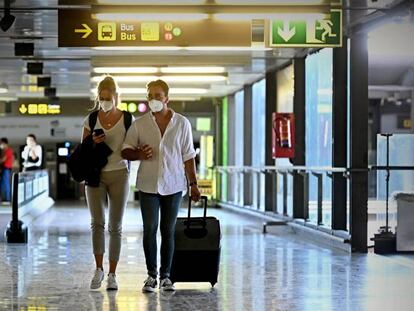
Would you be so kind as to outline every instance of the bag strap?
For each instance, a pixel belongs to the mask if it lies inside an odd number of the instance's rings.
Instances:
[[[89,121],[90,133],[92,133],[96,125],[98,116],[99,110],[98,110],[91,112],[89,115]]]
[[[124,117],[124,125],[126,132],[127,132],[131,125],[132,121],[132,114],[126,111],[123,111]]]

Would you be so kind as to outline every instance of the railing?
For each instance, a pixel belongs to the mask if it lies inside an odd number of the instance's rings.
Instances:
[[[326,177],[331,180],[334,174],[347,178],[349,177],[349,170],[345,168],[319,167],[293,166],[265,166],[261,167],[239,166],[215,166],[216,174],[216,180],[221,181],[225,180],[224,176],[227,176],[227,191],[230,192],[226,199],[220,191],[216,201],[226,204],[230,204],[264,212],[270,212],[261,208],[261,202],[260,189],[264,186],[262,180],[261,176],[268,174],[273,174],[280,182],[280,192],[271,194],[276,196],[275,201],[281,192],[282,209],[278,208],[275,210],[270,211],[281,218],[288,221],[295,221],[309,226],[316,227],[331,234],[336,235],[329,227],[324,224],[324,195],[323,190]],[[294,219],[293,212],[289,212],[289,206],[293,206],[293,202],[289,202],[289,193],[293,189],[293,185],[289,185],[289,177],[297,175],[303,177],[304,191],[304,219]],[[316,223],[312,224],[309,217],[310,203],[309,197],[310,181],[311,176],[315,177],[317,182],[316,185],[317,192],[316,203]],[[253,180],[251,188],[252,194],[252,204],[246,204],[241,200],[239,196],[244,194],[246,180],[245,175]],[[348,238],[347,232],[339,232],[339,236]],[[221,185],[217,184],[216,188],[220,189]]]
[[[293,221],[325,232],[346,239],[350,238],[349,231],[350,218],[349,208],[346,201],[341,208],[345,209],[347,229],[335,230],[329,224],[324,222],[324,216],[328,216],[329,210],[332,218],[334,214],[332,210],[338,207],[324,200],[324,186],[327,178],[331,184],[333,176],[339,176],[347,180],[351,177],[352,173],[375,171],[405,171],[414,170],[414,166],[375,166],[360,169],[321,167],[291,166],[264,166],[260,167],[242,166],[215,166],[216,180],[218,183],[215,189],[220,190],[223,182],[226,181],[225,188],[229,192],[227,198],[219,191],[216,199],[219,203],[242,207],[247,209],[260,211],[266,214],[273,214],[286,221]],[[289,207],[293,205],[293,195],[290,201],[288,194],[292,192],[293,186],[289,184],[289,176],[302,176],[304,192],[304,203],[303,218],[295,218]],[[272,174],[277,177],[279,191],[264,194],[267,195],[275,195],[275,199],[278,203],[275,210],[262,209],[260,192],[264,185],[262,176],[268,174]],[[316,178],[316,186],[311,188],[316,190],[316,200],[309,201],[310,181],[312,177]],[[246,203],[240,198],[249,187],[252,193],[251,198],[251,202]],[[310,217],[310,211],[315,211],[312,207],[316,202],[316,214],[312,213],[314,217]],[[246,181],[251,183],[246,187]],[[313,222],[310,218],[314,218]]]

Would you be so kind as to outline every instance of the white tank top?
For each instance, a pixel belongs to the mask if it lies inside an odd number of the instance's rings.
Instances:
[[[101,124],[98,117],[96,122],[95,129],[102,129],[104,132],[106,137],[104,142],[110,147],[113,152],[108,158],[108,162],[106,166],[101,171],[111,171],[120,170],[124,169],[128,167],[127,160],[124,160],[121,155],[122,147],[125,137],[126,132],[124,124],[124,116],[122,116],[118,122],[109,130],[104,129]],[[84,121],[84,127],[90,131],[89,122],[89,116],[87,116]]]

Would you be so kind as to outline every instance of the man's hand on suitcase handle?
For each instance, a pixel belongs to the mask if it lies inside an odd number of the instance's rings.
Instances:
[[[199,189],[197,184],[195,184],[191,186],[190,191],[190,196],[193,201],[198,202],[200,200],[201,196]]]

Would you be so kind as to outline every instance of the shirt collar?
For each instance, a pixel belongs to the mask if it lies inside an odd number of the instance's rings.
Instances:
[[[170,109],[172,113],[171,121],[174,121],[175,119],[176,112],[172,109]],[[151,119],[152,118],[155,122],[155,117],[153,113],[150,111],[148,112],[150,113],[148,113]]]

